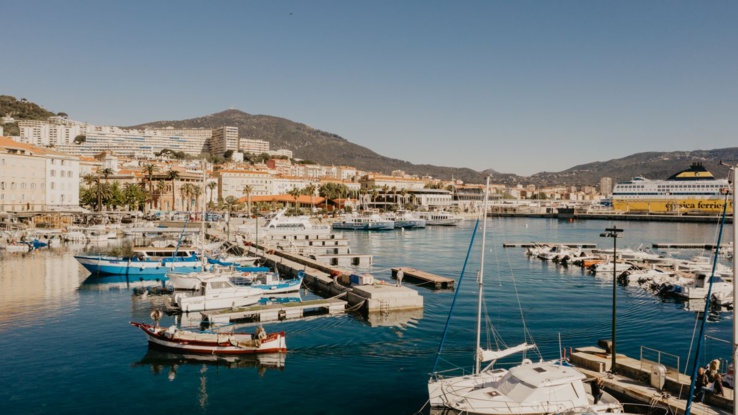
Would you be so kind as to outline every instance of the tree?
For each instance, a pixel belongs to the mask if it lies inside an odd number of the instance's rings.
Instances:
[[[74,139],[73,142],[78,145],[83,143],[86,142],[86,135],[80,134],[81,135],[77,135]]]
[[[298,206],[297,202],[299,197],[302,193],[301,189],[294,187],[287,193],[290,195],[295,199],[295,208],[296,212],[298,210]]]
[[[210,200],[209,204],[212,205],[213,203],[213,195],[215,188],[219,185],[215,182],[209,182],[207,185],[207,186],[210,190]]]
[[[157,183],[157,193],[156,197],[157,201],[157,206],[160,210],[161,209],[161,205],[160,200],[161,196],[165,193],[166,189],[166,184],[164,180],[158,180]]]
[[[192,185],[188,183],[186,183],[180,186],[180,192],[183,201],[186,200],[187,202],[187,211],[191,211],[191,201],[192,189]]]
[[[172,203],[171,210],[174,211],[175,209],[175,203],[176,189],[175,184],[176,180],[180,177],[180,173],[176,170],[169,169],[171,170],[167,171],[166,178],[171,181],[172,197]]]
[[[191,192],[193,197],[195,201],[195,210],[199,212],[199,198],[202,193],[203,190],[200,186],[192,185]]]
[[[253,187],[249,185],[244,185],[242,189],[242,191],[246,194],[247,198],[247,211],[250,216],[251,214],[251,194],[253,190]]]
[[[311,212],[314,212],[315,209],[314,204],[314,196],[315,192],[317,189],[316,185],[312,184],[310,184],[304,188],[305,193],[310,196],[311,200]]]
[[[149,184],[149,198],[150,202],[149,209],[152,209],[153,203],[153,175],[159,168],[155,165],[150,163],[143,166],[142,171],[146,176]]]
[[[235,151],[233,150],[227,150],[223,155],[223,157],[227,160],[231,159],[232,156]]]

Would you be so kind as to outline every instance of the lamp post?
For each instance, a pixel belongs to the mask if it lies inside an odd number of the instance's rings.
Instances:
[[[617,264],[616,241],[619,236],[619,233],[624,231],[615,227],[605,229],[606,232],[600,234],[600,237],[609,237],[613,238],[613,283],[612,306],[612,342],[611,351],[612,355],[611,372],[616,373],[616,298],[617,276]]]

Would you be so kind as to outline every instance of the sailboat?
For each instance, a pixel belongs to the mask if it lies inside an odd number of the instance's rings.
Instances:
[[[495,350],[481,348],[482,311],[484,304],[484,267],[489,181],[488,177],[484,201],[480,268],[478,276],[478,298],[476,342],[474,355],[475,367],[472,374],[452,377],[445,377],[438,373],[433,373],[428,383],[429,401],[431,407],[441,407],[467,414],[508,415],[538,415],[552,413],[589,413],[622,412],[622,406],[609,395],[596,404],[589,390],[585,385],[585,375],[563,361],[541,361],[536,363],[524,358],[521,364],[510,369],[494,368],[494,363],[501,358],[537,348],[534,342],[525,342],[512,347]],[[487,366],[482,368],[484,362]]]

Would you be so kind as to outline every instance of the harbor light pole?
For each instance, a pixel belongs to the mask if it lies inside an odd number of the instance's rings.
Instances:
[[[611,350],[612,356],[611,373],[616,373],[616,305],[617,269],[617,264],[616,241],[623,229],[618,229],[615,225],[615,227],[605,229],[606,232],[600,234],[600,237],[609,237],[613,238],[613,282],[612,305],[612,341]]]

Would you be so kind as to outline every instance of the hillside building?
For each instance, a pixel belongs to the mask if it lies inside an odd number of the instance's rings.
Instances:
[[[213,155],[222,155],[229,150],[238,151],[240,146],[239,144],[238,127],[233,127],[226,126],[212,130],[212,135],[210,143],[210,150]]]

